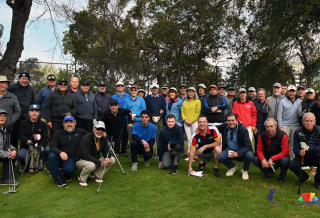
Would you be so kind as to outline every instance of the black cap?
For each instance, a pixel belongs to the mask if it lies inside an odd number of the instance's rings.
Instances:
[[[180,154],[183,150],[183,146],[180,144],[176,144],[173,149],[172,152],[173,155],[176,156]]]
[[[228,91],[232,90],[235,91],[235,88],[233,87],[229,87]]]
[[[183,87],[187,88],[187,85],[183,84],[182,85],[181,83],[180,88]]]
[[[160,87],[163,88],[169,88],[167,84],[164,84]]]
[[[81,85],[90,85],[89,81],[87,80],[83,80],[81,83]]]
[[[61,78],[58,82],[59,86],[62,82],[66,82],[64,83],[68,84],[67,80],[66,80],[63,78]]]
[[[27,77],[30,81],[30,74],[26,72],[22,72],[21,74],[20,72],[19,79],[22,77]]]
[[[98,84],[98,86],[106,86],[106,83],[102,81],[101,80]]]
[[[119,105],[118,101],[116,99],[112,99],[109,104],[109,106],[115,105]]]
[[[50,74],[47,76],[47,80],[56,80],[56,76],[52,74]]]
[[[225,85],[221,85],[217,88],[219,89],[223,88],[226,89],[226,86]]]
[[[304,86],[299,86],[297,89],[297,90],[301,89],[306,90],[306,87]]]

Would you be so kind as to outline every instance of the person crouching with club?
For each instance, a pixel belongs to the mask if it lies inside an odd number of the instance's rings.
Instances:
[[[316,125],[316,119],[313,113],[305,113],[302,119],[302,123],[303,125],[294,132],[294,137],[293,141],[294,141],[293,151],[296,155],[294,159],[289,163],[289,168],[298,178],[301,177],[296,183],[296,185],[303,185],[306,181],[311,180],[309,174],[304,171],[300,172],[300,167],[306,166],[310,166],[320,167],[320,127]],[[320,174],[318,173],[314,176],[315,188],[320,190]]]
[[[261,133],[258,139],[257,146],[257,151],[256,149],[257,156],[253,160],[253,164],[259,168],[264,174],[264,178],[267,179],[271,178],[275,171],[277,167],[281,167],[281,171],[278,178],[278,182],[285,182],[286,173],[288,169],[288,165],[290,161],[289,154],[289,149],[288,138],[285,132],[281,130],[277,129],[277,121],[273,118],[268,118],[264,123],[266,130]]]
[[[9,185],[9,170],[12,170],[9,168],[10,164],[9,165],[10,161],[12,162],[11,167],[12,168],[13,168],[13,173],[14,172],[15,164],[15,158],[17,154],[17,152],[16,148],[11,145],[9,145],[7,139],[8,135],[6,129],[3,125],[5,124],[6,120],[7,113],[4,109],[0,109],[0,162],[3,162],[3,171],[0,183],[2,185]]]
[[[115,158],[110,156],[110,145],[104,132],[105,130],[105,124],[101,121],[97,121],[93,127],[93,131],[85,135],[82,139],[80,143],[76,158],[77,162],[77,169],[82,170],[78,178],[79,185],[84,187],[88,186],[87,181],[88,177],[93,181],[99,183],[103,182],[102,179],[104,174],[113,166],[115,162]],[[102,156],[99,154],[102,153]]]

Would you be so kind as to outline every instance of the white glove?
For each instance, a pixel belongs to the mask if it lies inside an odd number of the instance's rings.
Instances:
[[[160,116],[155,117],[153,118],[153,122],[157,123],[160,119]]]
[[[307,152],[309,150],[309,146],[305,143],[304,142],[300,142],[301,148],[302,149],[306,150]]]
[[[95,125],[96,121],[97,123],[96,119],[93,119],[93,125]]]

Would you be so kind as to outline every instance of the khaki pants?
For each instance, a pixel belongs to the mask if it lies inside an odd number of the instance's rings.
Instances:
[[[80,160],[76,162],[77,169],[82,170],[80,176],[80,178],[82,182],[86,182],[90,173],[92,173],[97,177],[101,179],[103,176],[104,175],[103,172],[104,167],[102,166],[97,165],[90,161],[82,160]],[[105,173],[113,166],[115,162],[115,158],[113,157],[110,158],[111,162],[106,166],[104,174]],[[100,159],[98,160],[103,161],[104,159],[104,157],[100,157]]]
[[[249,131],[249,137],[252,145],[253,132],[252,127],[253,126],[248,126],[250,127],[247,127],[248,133]]]
[[[295,155],[293,151],[293,142],[294,134],[295,130],[299,128],[299,126],[283,126],[283,131],[287,134],[289,142],[289,152],[290,160],[293,160],[295,157]]]

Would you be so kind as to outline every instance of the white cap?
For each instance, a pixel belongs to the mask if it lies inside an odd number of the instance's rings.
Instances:
[[[173,91],[177,92],[177,89],[173,87],[172,87],[168,90],[175,90]]]
[[[288,90],[287,88],[288,91],[292,90],[296,91],[296,87],[293,85],[289,85]]]
[[[314,89],[310,88],[308,88],[307,90],[306,88],[306,93],[315,93]]]
[[[151,89],[155,87],[158,88],[159,88],[158,84],[155,84],[155,83],[150,86]]]
[[[244,88],[240,88],[238,92],[240,95],[241,92],[245,92],[246,94],[246,89]]]
[[[252,91],[255,92],[256,92],[256,89],[253,87],[249,87],[248,92]]]
[[[117,82],[116,85],[117,86],[121,85],[124,86],[124,83],[120,82]]]
[[[146,93],[144,89],[139,89],[138,92],[142,92]]]
[[[193,87],[188,87],[187,91],[190,90],[194,90],[192,91],[196,92],[196,89]]]
[[[103,121],[97,121],[94,126],[96,128],[101,128],[105,129],[105,125]]]

